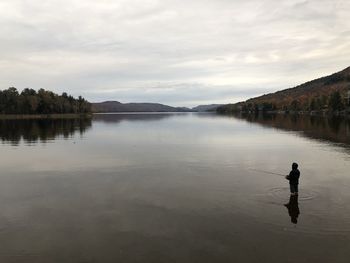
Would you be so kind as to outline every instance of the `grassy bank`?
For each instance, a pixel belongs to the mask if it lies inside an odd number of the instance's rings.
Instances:
[[[0,120],[17,119],[63,119],[67,119],[86,118],[91,118],[92,116],[92,114],[26,114],[22,115],[16,114],[0,114]]]

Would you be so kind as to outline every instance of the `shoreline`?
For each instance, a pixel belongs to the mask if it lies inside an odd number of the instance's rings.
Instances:
[[[87,118],[92,118],[92,113],[87,113],[89,114],[0,114],[0,120],[17,120],[36,119],[68,119]]]
[[[252,114],[256,115],[265,114],[269,114],[274,115],[272,114],[285,115],[304,115],[308,116],[329,117],[346,117],[344,118],[350,117],[350,111],[342,111],[338,112],[326,111],[291,111],[276,110],[272,111],[231,111],[223,112],[217,111],[218,114],[224,114],[222,115],[233,114],[245,114],[252,115]]]
[[[326,110],[316,111],[287,111],[277,110],[275,111],[266,111],[266,113],[271,114],[281,114],[288,115],[286,114],[295,115],[301,115],[318,116],[331,117],[336,116],[340,116],[345,117],[350,116],[350,112],[348,111],[330,111]]]

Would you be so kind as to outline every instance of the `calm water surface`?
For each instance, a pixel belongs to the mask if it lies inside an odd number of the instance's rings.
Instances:
[[[265,117],[227,117],[205,114],[108,114],[94,116],[93,120],[0,120],[0,262],[50,263],[55,262],[265,262],[350,262],[350,122],[346,120],[303,117],[269,116]],[[290,198],[288,183],[280,174],[287,174],[293,161],[298,162],[302,173],[299,198]]]

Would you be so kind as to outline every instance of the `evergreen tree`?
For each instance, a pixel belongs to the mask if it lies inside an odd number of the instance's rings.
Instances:
[[[37,92],[35,90],[26,88],[20,94],[15,87],[11,87],[2,91],[0,89],[0,114],[53,114],[76,113],[87,113],[91,112],[91,104],[82,97],[80,95],[78,100],[64,92],[61,96],[47,90],[41,89]]]
[[[339,91],[336,91],[332,93],[329,99],[329,106],[331,110],[335,111],[339,111],[344,109],[345,108],[343,103],[342,98]]]

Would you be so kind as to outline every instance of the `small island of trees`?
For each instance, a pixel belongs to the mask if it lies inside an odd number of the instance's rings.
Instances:
[[[21,115],[32,114],[85,114],[91,112],[91,104],[82,97],[80,95],[77,99],[65,92],[59,95],[47,90],[42,89],[36,90],[27,88],[19,93],[17,89],[13,87],[11,87],[5,90],[0,90],[0,114],[17,114]]]

